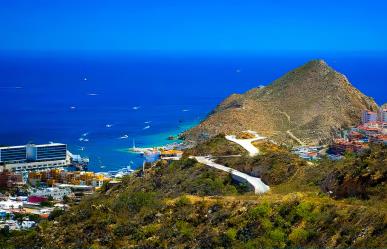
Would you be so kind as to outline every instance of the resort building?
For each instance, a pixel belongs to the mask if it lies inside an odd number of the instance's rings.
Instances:
[[[67,150],[67,145],[59,143],[51,143],[49,144],[45,144],[37,145],[31,144],[20,146],[16,146],[0,147],[0,164],[2,170],[7,170],[16,172],[25,171],[35,171],[44,170],[52,168],[60,168],[67,167],[73,165],[78,158],[74,161],[74,156],[69,152]],[[84,162],[88,163],[88,160]]]
[[[380,108],[378,112],[379,115],[378,116],[379,121],[383,123],[387,123],[387,109]]]
[[[364,110],[362,114],[362,123],[365,124],[371,122],[376,122],[378,118],[377,116],[378,116],[376,112],[373,112],[368,110]]]

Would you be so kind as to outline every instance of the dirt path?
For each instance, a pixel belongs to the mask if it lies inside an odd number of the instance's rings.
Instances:
[[[285,132],[294,140],[302,146],[305,146],[306,144],[292,133],[290,129]],[[289,115],[285,112],[278,110],[278,112],[284,115],[287,119],[289,123],[290,126],[291,124],[291,119],[290,115]]]
[[[306,146],[306,144],[294,135],[291,131],[292,130],[287,130],[286,132],[291,138],[297,142],[302,146]]]

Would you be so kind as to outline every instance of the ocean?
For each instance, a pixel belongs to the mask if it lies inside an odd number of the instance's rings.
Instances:
[[[51,54],[25,53],[1,53],[0,58],[0,145],[17,145],[31,143],[59,142],[68,144],[70,152],[90,157],[89,169],[95,171],[116,170],[130,165],[135,168],[141,165],[142,160],[139,155],[130,153],[128,149],[134,144],[146,147],[162,145],[169,143],[168,136],[175,136],[200,122],[223,99],[233,93],[241,93],[259,85],[266,85],[290,70],[303,64],[316,57],[325,59],[327,63],[347,76],[351,83],[367,95],[373,97],[379,105],[387,102],[387,75],[385,71],[387,64],[387,57],[375,55],[328,55],[324,56],[302,55],[229,55],[198,55],[194,56],[109,54],[105,53],[97,54],[55,53]]]

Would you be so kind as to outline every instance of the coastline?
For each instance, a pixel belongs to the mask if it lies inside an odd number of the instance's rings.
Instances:
[[[171,136],[178,137],[178,135],[187,130],[190,129],[200,123],[200,120],[194,121],[185,123],[174,129],[169,130],[158,133],[142,136],[138,138],[138,142],[135,139],[136,147],[143,148],[143,147],[147,148],[160,147],[166,146],[175,143],[181,143],[185,140],[178,139],[172,140],[168,140],[168,137]],[[127,147],[114,149],[114,151],[118,152],[122,155],[123,153],[128,155],[129,162],[133,162],[129,165],[133,171],[141,167],[143,159],[141,155],[138,153],[131,151],[132,146]],[[90,170],[96,173],[102,173],[112,171],[118,171],[128,168],[124,166],[122,167],[112,168],[108,167],[101,169],[97,169],[97,167],[91,167]],[[132,143],[132,141],[129,142]]]

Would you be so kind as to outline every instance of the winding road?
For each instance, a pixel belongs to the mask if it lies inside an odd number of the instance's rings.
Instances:
[[[252,134],[256,137],[249,139],[237,139],[235,135],[229,135],[225,136],[226,139],[233,142],[238,144],[242,146],[244,149],[248,151],[250,156],[252,157],[259,154],[260,153],[258,148],[253,145],[252,142],[259,140],[267,139],[265,138],[267,137],[262,137],[257,134],[256,132],[252,131],[245,131]]]
[[[234,180],[241,182],[245,182],[249,184],[254,190],[255,194],[261,194],[266,192],[270,190],[270,188],[268,185],[264,184],[260,178],[254,177],[251,176],[231,168],[215,163],[210,157],[196,156],[192,156],[189,158],[195,158],[198,162],[217,169],[227,172],[231,174]]]

